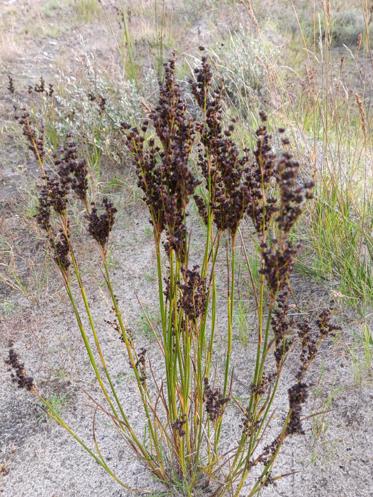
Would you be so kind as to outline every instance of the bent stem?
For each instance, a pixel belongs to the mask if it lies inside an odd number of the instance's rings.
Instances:
[[[48,415],[50,417],[60,426],[70,434],[73,438],[95,461],[99,465],[106,471],[113,480],[129,492],[142,495],[143,494],[150,494],[151,492],[145,489],[139,489],[131,487],[123,482],[116,474],[108,465],[99,450],[97,455],[88,446],[81,437],[79,437],[72,427],[67,423],[59,415],[55,410],[50,402],[46,399],[37,394],[38,398],[45,407]],[[96,450],[98,446],[95,442]]]
[[[130,424],[127,416],[122,405],[108,369],[95,325],[78,264],[73,248],[69,241],[70,255],[73,268],[90,326],[96,347],[104,373],[117,406],[119,410],[125,426],[129,433],[134,443],[144,458],[154,470],[155,468],[151,456],[144,446],[139,440]],[[86,333],[83,326],[81,318],[66,275],[62,272],[64,278],[66,290],[73,308],[84,343],[86,349],[97,379],[106,399],[108,402],[115,417],[118,417],[116,409],[105,386],[100,374]],[[61,215],[61,225],[67,239],[69,239],[68,234],[68,227],[67,220]],[[111,287],[110,281],[105,278],[106,282],[109,281],[109,285],[111,290],[110,294],[112,298],[114,308],[117,308],[117,302]],[[121,316],[117,316],[118,320],[122,325],[123,329],[122,334],[127,337]],[[108,278],[107,263],[104,251],[102,249],[101,253],[105,261],[106,275]],[[132,357],[132,361],[131,365],[136,365]],[[135,374],[138,373],[135,367]]]

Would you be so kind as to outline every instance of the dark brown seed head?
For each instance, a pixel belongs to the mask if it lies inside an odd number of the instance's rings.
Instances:
[[[301,421],[302,409],[303,404],[305,403],[308,397],[308,385],[304,383],[298,382],[291,387],[288,391],[289,402],[290,412],[290,417],[287,428],[287,434],[304,434],[304,432]]]
[[[187,207],[196,187],[198,182],[189,168],[189,159],[195,137],[195,124],[187,109],[175,72],[175,59],[173,55],[165,65],[164,82],[160,83],[158,103],[149,116],[157,138],[145,139],[149,122],[143,122],[142,131],[123,122],[121,127],[125,134],[127,145],[133,156],[136,166],[138,178],[138,185],[144,193],[144,199],[149,209],[152,223],[159,240],[162,232],[166,232],[165,248],[167,252],[174,251],[180,261],[185,262],[187,247],[185,220],[187,213]]]
[[[180,305],[189,319],[194,322],[205,312],[207,300],[206,279],[201,277],[198,266],[194,266],[193,270],[185,269],[182,270],[184,279],[184,283],[180,285],[181,291]]]
[[[34,381],[32,377],[28,375],[26,371],[23,363],[21,362],[18,354],[15,350],[12,341],[9,345],[8,357],[5,362],[10,368],[12,372],[11,373],[12,381],[18,384],[18,388],[24,388],[29,391],[32,391],[34,388]]]
[[[50,234],[49,238],[50,244],[54,251],[54,259],[56,263],[59,267],[63,273],[67,274],[70,264],[71,264],[70,259],[70,249],[68,236],[61,230],[59,230],[56,236]]]
[[[223,397],[219,389],[214,389],[211,387],[207,378],[204,378],[204,392],[205,408],[208,415],[210,421],[215,422],[218,418],[222,416],[226,405],[230,400],[228,397],[226,398]]]
[[[98,214],[98,210],[95,204],[92,202],[92,209],[90,213],[87,217],[89,222],[88,230],[91,236],[104,248],[106,247],[111,230],[112,230],[115,218],[115,214],[117,210],[110,201],[106,198],[104,198],[102,203],[103,211],[105,211],[101,214]]]

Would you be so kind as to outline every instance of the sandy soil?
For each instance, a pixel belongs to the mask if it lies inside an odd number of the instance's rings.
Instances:
[[[15,389],[3,360],[7,354],[9,340],[13,341],[27,367],[46,396],[59,398],[61,414],[83,435],[91,441],[93,408],[83,391],[97,392],[87,359],[82,356],[80,338],[61,284],[44,256],[43,244],[31,221],[23,218],[25,183],[35,175],[36,167],[14,140],[3,136],[1,142],[0,200],[1,228],[7,263],[11,260],[18,274],[28,281],[31,291],[20,292],[18,286],[0,285],[0,295],[3,301],[0,329],[0,493],[3,497],[124,497],[129,493],[121,490],[70,438],[63,430],[47,419],[40,407],[25,391]],[[338,307],[339,320],[344,329],[333,342],[324,346],[321,357],[312,374],[312,395],[306,409],[308,413],[323,412],[320,416],[308,420],[306,436],[294,438],[287,443],[275,473],[294,473],[274,486],[264,490],[262,496],[305,497],[373,497],[373,397],[371,372],[364,370],[363,378],[357,383],[351,352],[360,324],[359,316]],[[31,26],[46,22],[40,10],[45,2],[9,0],[0,3],[0,19],[9,25],[1,45],[1,75],[2,87],[8,73],[14,75],[18,82],[36,81],[40,74],[52,76],[56,68],[73,68],[89,49],[98,62],[107,63],[112,47],[102,39],[104,30],[95,24],[80,26],[78,32],[69,28],[65,18],[59,20],[58,11],[51,10],[46,33],[36,36]],[[138,347],[147,346],[155,364],[158,358],[154,345],[141,323],[142,305],[152,310],[154,290],[154,256],[145,213],[140,205],[126,207],[126,199],[122,199],[119,219],[113,235],[114,281],[128,324],[134,331]],[[119,385],[124,404],[129,406],[130,418],[138,420],[136,389],[125,358],[120,352],[120,342],[103,320],[110,317],[104,288],[92,285],[90,295],[116,383]],[[127,448],[106,420],[99,418],[99,431],[104,452],[109,453],[113,466],[129,485],[157,492],[161,490]],[[293,281],[304,312],[314,313],[327,298],[328,291],[297,275]],[[254,351],[250,339],[245,347],[236,336],[234,361],[237,378],[237,395],[243,395],[249,386],[250,359]],[[86,267],[97,267],[97,258],[93,251],[87,250],[83,253]],[[1,118],[8,124],[9,101],[5,95],[0,102]],[[228,420],[225,436],[226,440],[237,435]],[[87,282],[93,282],[97,268],[87,274]],[[280,401],[286,401],[285,386]],[[61,30],[52,38],[51,29]],[[14,258],[9,258],[9,250],[14,250]],[[233,410],[229,415],[233,421],[236,414]]]
[[[357,321],[343,315],[344,329],[340,337],[324,347],[320,361],[314,367],[311,377],[313,394],[305,413],[325,412],[307,423],[306,436],[293,438],[285,447],[276,474],[295,471],[295,474],[279,482],[275,488],[267,489],[262,495],[339,497],[367,497],[372,495],[372,460],[371,445],[373,437],[371,384],[366,377],[361,385],[355,384],[348,348],[352,339],[351,333]],[[59,427],[45,417],[39,406],[23,391],[15,389],[4,366],[1,362],[1,376],[3,380],[0,399],[1,453],[3,467],[2,496],[7,497],[82,497],[89,492],[92,497],[104,495],[110,497],[128,495],[117,487]],[[21,306],[21,310],[2,320],[1,341],[1,356],[6,357],[8,338],[13,340],[25,363],[44,393],[62,398],[61,411],[64,417],[91,441],[93,408],[82,390],[95,391],[94,380],[86,358],[82,358],[80,338],[64,295],[56,283],[55,297],[40,299],[37,304]],[[136,298],[136,293],[144,305],[151,305],[152,283],[144,286],[143,275],[148,273],[154,259],[149,239],[143,231],[147,221],[143,217],[135,221],[132,213],[131,228],[116,227],[114,243],[115,251],[120,267],[115,273],[116,287],[130,327],[136,331],[137,346],[145,345],[151,351],[155,348],[142,330],[137,317],[141,310]],[[104,346],[125,405],[129,405],[130,417],[138,419],[136,390],[117,338],[104,322],[105,317],[109,318],[104,294],[99,290],[91,295]],[[113,465],[129,484],[136,487],[153,489],[155,484],[118,437],[110,424],[102,419],[99,424],[99,432],[103,446],[110,454]],[[247,347],[241,346],[236,336],[234,361],[237,378],[235,394],[244,395],[249,385],[250,359],[254,351],[249,339]],[[295,281],[296,288],[303,288],[301,295],[306,309],[306,303],[312,297],[314,310],[326,295],[320,295],[315,286],[306,287],[304,281]],[[232,412],[232,423],[227,420],[226,438],[236,439],[238,433],[233,422],[238,413]],[[157,352],[151,352],[151,361],[157,365]],[[286,402],[286,390],[283,389],[279,399]]]

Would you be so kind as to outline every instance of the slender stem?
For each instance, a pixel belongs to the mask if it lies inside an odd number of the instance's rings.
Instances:
[[[128,420],[107,367],[105,359],[95,325],[79,268],[72,245],[69,240],[68,225],[67,220],[63,215],[60,217],[61,225],[66,237],[69,242],[70,256],[75,276],[77,280],[80,292],[93,336],[96,348],[100,359],[101,365],[103,369],[111,391],[125,425],[129,432],[134,443],[139,449],[145,459],[151,463],[151,456],[138,439]],[[120,314],[115,296],[112,289],[107,266],[106,253],[102,248],[101,255],[104,262],[105,272],[105,280],[108,286],[119,323],[121,327],[123,337],[125,338],[126,334]],[[65,285],[76,316],[79,317],[78,325],[82,322],[70,288],[68,284],[68,280],[65,275]],[[118,417],[115,409],[108,393],[102,381],[101,376],[96,374],[97,378],[105,396],[116,417]],[[84,333],[83,338],[90,360],[93,355],[86,333]],[[138,374],[134,360],[132,359],[132,365],[135,371]],[[145,410],[147,406],[143,401]]]
[[[118,305],[118,303],[114,293],[108,268],[107,258],[105,252],[102,250],[102,256],[105,280],[112,302],[114,310],[126,348],[129,360],[132,368],[134,372],[145,413],[147,418],[148,426],[161,468],[163,468],[163,457],[160,448],[160,444],[157,433],[152,421],[148,405],[149,401],[148,394],[138,371],[136,361],[134,354],[133,348],[123,321],[122,315]],[[136,436],[133,433],[136,444],[138,444],[142,447]]]
[[[165,338],[166,329],[167,323],[167,318],[164,301],[163,281],[162,268],[161,254],[160,249],[160,237],[154,229],[154,236],[156,252],[157,267],[158,289],[158,295],[160,308],[163,337]]]
[[[230,376],[230,366],[232,350],[233,334],[233,325],[234,303],[235,277],[235,249],[236,233],[231,233],[231,240],[230,283],[228,287],[227,312],[228,316],[227,331],[227,346],[225,364],[224,380],[223,397],[226,397],[228,393],[229,380]],[[214,442],[214,459],[217,460],[218,452],[218,447],[221,433],[222,417],[220,417],[216,422]]]
[[[101,377],[89,340],[81,319],[80,314],[78,309],[69,283],[66,278],[64,278],[65,284],[65,288],[71,304],[85,347],[92,367],[94,371],[96,378],[103,393],[106,399],[112,410],[113,414],[117,417],[117,413],[113,403],[107,390]]]
[[[233,329],[234,300],[235,276],[235,242],[236,238],[235,233],[231,235],[231,282],[230,289],[228,295],[228,314],[227,349],[225,367],[224,384],[223,395],[226,396],[228,391],[229,378],[230,368],[230,363],[232,351]]]
[[[203,405],[204,383],[204,378],[208,378],[210,372],[212,360],[216,319],[216,287],[215,268],[219,247],[221,235],[219,232],[212,248],[212,260],[210,280],[207,291],[207,302],[209,302],[211,292],[211,327],[209,340],[204,365],[204,370],[202,375],[203,360],[202,349],[202,346],[198,346],[197,368],[197,382],[196,403],[198,400],[198,406],[196,406],[196,412],[198,413],[195,417],[196,430],[197,434],[197,439],[196,460],[198,460],[202,443],[203,431]],[[206,306],[205,312],[201,319],[200,331],[205,330],[207,322],[208,306]],[[210,432],[210,427],[208,424],[208,432]]]
[[[107,366],[96,329],[83,283],[77,262],[75,258],[74,252],[70,250],[71,259],[73,264],[74,271],[77,279],[80,291],[86,312],[90,326],[94,339],[95,344],[100,360],[103,369],[111,390],[121,414],[123,419],[127,425],[128,419],[125,413],[118,396],[114,385],[109,372]]]
[[[53,406],[45,399],[41,399],[43,403],[46,407],[49,416],[53,419],[72,436],[75,440],[96,462],[98,464],[111,476],[111,478],[128,491],[132,493],[142,494],[145,492],[146,494],[151,492],[132,488],[125,484],[109,467],[102,457],[95,454],[67,423],[53,410]]]

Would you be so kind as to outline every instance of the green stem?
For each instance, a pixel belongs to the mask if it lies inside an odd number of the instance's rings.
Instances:
[[[97,380],[102,391],[115,417],[118,417],[115,407],[105,386],[100,374],[93,352],[86,332],[81,319],[80,314],[78,309],[69,284],[66,278],[64,278],[66,292],[68,296],[76,319],[89,359]]]
[[[235,242],[236,240],[235,233],[231,233],[231,260],[230,269],[231,275],[230,285],[228,285],[228,294],[227,311],[228,315],[227,332],[227,347],[225,363],[223,397],[226,397],[228,393],[229,380],[230,374],[230,366],[232,350],[233,334],[233,322],[234,300],[235,278]],[[214,442],[214,458],[217,459],[218,452],[218,448],[221,432],[222,418],[220,417],[216,422]]]
[[[223,395],[226,396],[228,391],[229,377],[231,356],[232,352],[233,328],[234,301],[235,275],[235,234],[231,234],[231,285],[228,296],[228,326],[227,349],[225,367],[224,384]]]
[[[157,432],[153,425],[148,405],[149,400],[147,391],[144,386],[136,366],[136,361],[133,352],[133,348],[128,336],[128,334],[124,324],[121,312],[119,308],[118,303],[113,290],[106,257],[104,253],[102,253],[103,257],[103,263],[105,280],[112,302],[116,318],[117,318],[122,337],[124,341],[131,366],[134,372],[145,413],[146,415],[148,426],[157,455],[158,460],[160,464],[163,469],[163,459],[160,447],[160,443],[158,437]],[[138,440],[135,434],[132,431],[131,434],[137,446],[144,452],[145,450],[141,443]],[[149,458],[149,454],[147,454],[147,461]]]

